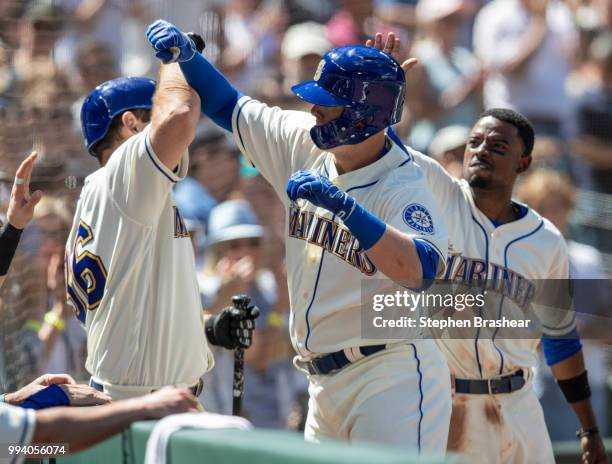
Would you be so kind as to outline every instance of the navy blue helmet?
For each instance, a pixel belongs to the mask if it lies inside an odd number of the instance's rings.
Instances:
[[[93,146],[106,136],[113,118],[119,114],[128,110],[140,108],[151,109],[156,82],[150,79],[139,77],[120,77],[103,83],[98,86],[85,98],[81,110],[81,124],[86,146],[90,154],[95,155],[92,150]]]
[[[344,110],[340,117],[322,125],[315,125],[311,130],[311,137],[319,149],[328,149],[343,145],[350,145],[359,143],[376,133],[400,121],[403,107],[405,92],[405,76],[400,64],[393,58],[381,51],[374,48],[356,45],[334,48],[322,57],[313,80],[296,85],[292,89],[297,96],[310,103],[322,106],[343,106]]]

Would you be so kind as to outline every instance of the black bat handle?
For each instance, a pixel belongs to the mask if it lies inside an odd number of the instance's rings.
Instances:
[[[244,348],[237,348],[234,352],[234,368],[233,389],[233,393],[232,414],[235,416],[239,416],[242,408],[242,400],[244,392]]]
[[[242,408],[242,400],[244,392],[244,348],[239,347],[234,350],[234,360],[233,383],[232,394],[233,398],[232,409],[232,414],[235,416],[239,416]],[[232,303],[237,309],[246,314],[248,310],[250,302],[250,298],[246,295],[237,295],[232,298]]]

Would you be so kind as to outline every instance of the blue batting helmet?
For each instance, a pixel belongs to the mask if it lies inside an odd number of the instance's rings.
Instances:
[[[297,96],[310,103],[322,106],[341,106],[345,108],[341,116],[325,124],[314,126],[310,132],[314,142],[320,149],[328,149],[341,145],[350,145],[360,143],[372,135],[400,121],[403,107],[405,91],[405,76],[400,64],[390,56],[374,48],[362,46],[345,46],[332,49],[322,57],[313,80],[296,85],[292,89]]]
[[[138,108],[151,109],[152,105],[152,99],[156,83],[151,79],[139,77],[120,77],[103,83],[98,86],[85,98],[81,110],[81,124],[86,146],[90,154],[95,155],[92,150],[94,145],[105,137],[114,117],[125,111]]]

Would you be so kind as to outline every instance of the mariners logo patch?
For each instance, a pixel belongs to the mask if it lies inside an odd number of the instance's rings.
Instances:
[[[432,217],[426,208],[420,204],[414,203],[406,207],[403,212],[403,220],[408,226],[422,233],[429,234],[434,234],[434,227]]]
[[[317,69],[314,75],[314,80],[317,81],[319,80],[324,66],[325,65],[325,61],[323,60],[321,60],[318,65]]]

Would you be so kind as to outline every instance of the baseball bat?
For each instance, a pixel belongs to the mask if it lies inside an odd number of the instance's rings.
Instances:
[[[242,402],[244,391],[244,348],[239,347],[234,350],[234,360],[233,383],[232,392],[233,396],[232,409],[232,415],[239,416],[242,408]],[[247,295],[237,295],[232,298],[232,305],[242,313],[246,315],[249,309],[250,299]]]

